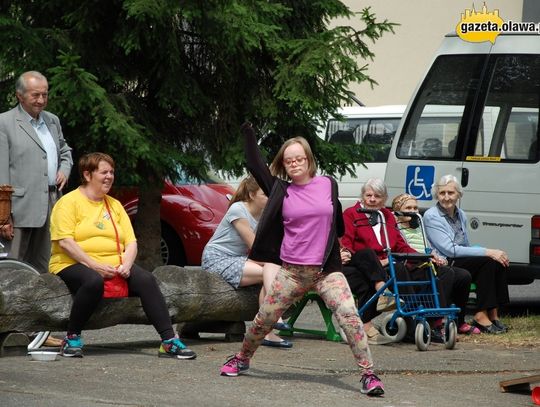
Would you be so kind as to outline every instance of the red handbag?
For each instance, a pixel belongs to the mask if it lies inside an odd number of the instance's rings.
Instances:
[[[129,291],[128,284],[125,278],[116,273],[113,277],[104,279],[104,285],[103,298],[120,298],[129,296]],[[106,208],[107,211],[115,232],[117,247],[120,263],[122,266],[122,259],[119,238],[118,232],[111,213],[106,197],[104,197]]]
[[[104,279],[104,285],[103,298],[118,298],[127,297],[129,292],[128,285],[126,279],[117,274],[113,278]]]

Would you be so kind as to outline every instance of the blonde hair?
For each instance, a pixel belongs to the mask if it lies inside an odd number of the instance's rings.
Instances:
[[[255,194],[260,188],[256,180],[252,176],[248,176],[241,181],[235,193],[231,199],[229,203],[229,208],[233,203],[241,201],[244,202],[249,202],[252,200],[251,196]]]
[[[303,148],[307,159],[308,165],[308,172],[311,177],[315,177],[317,170],[317,165],[313,154],[310,146],[307,140],[303,137],[298,136],[298,137],[291,138],[285,141],[276,155],[273,161],[270,166],[270,170],[272,174],[280,178],[285,179],[289,179],[285,166],[283,162],[284,153],[285,149],[292,145],[296,143],[300,144]]]
[[[392,201],[392,210],[395,211],[400,211],[402,207],[408,200],[412,200],[417,201],[416,197],[412,195],[406,193],[402,193],[394,198]]]

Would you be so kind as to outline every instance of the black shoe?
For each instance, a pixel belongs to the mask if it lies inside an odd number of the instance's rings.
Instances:
[[[501,334],[504,332],[498,328],[493,324],[491,324],[487,326],[485,326],[481,324],[476,321],[473,321],[473,325],[477,327],[481,332],[481,333],[494,334]]]
[[[437,343],[441,344],[445,343],[445,339],[444,328],[443,326],[439,326],[437,327],[432,329],[431,332],[431,342],[433,343]]]
[[[292,348],[293,345],[291,341],[286,340],[276,341],[272,341],[264,339],[262,343],[260,344],[263,346],[275,347],[280,348],[284,348],[289,349],[287,348]]]
[[[279,330],[289,331],[291,330],[291,326],[288,323],[284,322],[276,322],[273,327],[274,329]]]
[[[508,327],[499,320],[498,319],[496,320],[491,321],[494,326],[500,330],[505,333],[508,331]]]

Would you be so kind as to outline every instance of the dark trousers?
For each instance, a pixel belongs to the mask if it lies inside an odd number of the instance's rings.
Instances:
[[[481,256],[477,257],[466,257],[449,259],[450,263],[457,267],[463,268],[469,271],[472,277],[472,282],[476,283],[477,306],[477,310],[488,310],[496,308],[509,302],[506,268],[496,261],[486,256]]]
[[[354,253],[349,264],[343,267],[343,272],[348,282],[352,292],[357,298],[359,307],[366,303],[376,291],[374,287],[377,281],[387,281],[387,272],[382,266],[375,252],[371,249],[363,249]],[[363,313],[361,316],[362,321],[366,322],[370,321],[379,314],[376,310],[376,300]]]
[[[85,325],[102,299],[104,279],[99,273],[81,264],[75,264],[62,270],[58,275],[63,280],[74,297],[67,330],[67,334],[80,334]],[[174,334],[166,303],[155,278],[151,273],[136,265],[132,265],[130,276],[127,280],[130,297],[139,297],[144,311],[149,320],[163,340],[172,338]]]
[[[453,304],[461,309],[461,310],[458,316],[458,326],[465,322],[465,318],[466,306],[469,296],[472,277],[468,270],[461,268],[452,266],[441,266],[437,268],[438,289],[441,293],[440,297],[440,305],[444,308],[449,307]]]

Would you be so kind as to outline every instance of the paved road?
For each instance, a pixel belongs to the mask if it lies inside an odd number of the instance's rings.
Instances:
[[[540,349],[521,348],[513,349],[497,348],[461,343],[453,350],[446,350],[441,346],[432,344],[427,352],[418,352],[412,344],[398,344],[372,347],[373,356],[387,391],[384,398],[370,399],[359,393],[358,374],[347,345],[306,337],[295,337],[293,350],[281,350],[262,347],[254,357],[249,374],[236,378],[219,377],[219,368],[227,356],[239,349],[239,343],[225,343],[222,335],[208,334],[201,339],[187,342],[199,355],[195,361],[179,361],[156,358],[158,339],[152,328],[147,326],[124,325],[85,333],[85,358],[76,360],[63,358],[55,362],[34,362],[24,355],[0,358],[0,404],[5,407],[18,406],[87,406],[91,407],[118,406],[259,406],[345,406],[358,404],[370,406],[447,407],[459,405],[500,407],[532,405],[530,394],[500,393],[498,381],[540,373]],[[311,306],[298,320],[312,329],[320,326],[318,312]]]

